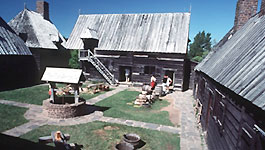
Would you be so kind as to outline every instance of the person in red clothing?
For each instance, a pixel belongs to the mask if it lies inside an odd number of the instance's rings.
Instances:
[[[154,75],[151,76],[151,81],[150,85],[152,90],[154,90],[156,85],[156,79]]]

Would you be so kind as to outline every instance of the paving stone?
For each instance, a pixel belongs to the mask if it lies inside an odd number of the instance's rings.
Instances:
[[[134,121],[133,125],[131,126],[136,127],[141,127],[145,126],[146,123],[137,121]]]
[[[158,128],[161,126],[157,124],[145,123],[147,124],[143,125],[149,129],[158,130]]]
[[[188,150],[195,148],[199,150],[203,149],[202,148],[201,144],[201,140],[199,131],[196,126],[197,126],[195,122],[196,122],[193,105],[192,91],[189,91],[189,90],[185,92],[176,92],[172,94],[173,99],[174,97],[175,103],[175,107],[180,108],[181,112],[181,136],[180,146],[181,144],[181,149]]]
[[[162,126],[158,129],[160,129],[160,131],[171,132],[169,133],[179,134],[180,132],[180,130],[176,128],[166,127],[167,126]]]
[[[128,125],[132,126],[134,123],[133,121],[127,120],[126,119],[125,124]]]

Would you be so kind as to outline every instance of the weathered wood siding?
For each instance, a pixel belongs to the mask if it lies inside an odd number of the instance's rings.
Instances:
[[[46,67],[62,67],[69,68],[69,60],[71,56],[70,55],[70,51],[68,50],[60,50],[46,49],[30,48],[31,51],[34,57],[38,67],[39,71],[39,79],[43,74],[44,72]]]
[[[189,85],[189,89],[193,89],[194,87],[195,72],[194,67],[195,69],[195,66],[199,63],[191,61],[190,61],[190,74]]]
[[[34,59],[31,55],[26,56],[16,55],[0,55],[0,68],[1,72],[0,85],[0,91],[5,90],[9,90],[33,85],[37,83],[38,71],[37,66]]]
[[[158,83],[161,83],[166,70],[172,71],[176,72],[175,73],[173,78],[175,79],[175,84],[180,84],[181,86],[183,85],[184,67],[184,61],[185,55],[170,54],[166,54],[144,53],[131,53],[127,52],[123,53],[118,53],[114,51],[113,53],[105,52],[107,53],[100,53],[101,57],[98,57],[101,61],[114,75],[116,79],[120,79],[120,67],[130,67],[131,69],[131,81],[134,82],[139,82],[143,83],[148,84],[150,83],[150,79],[152,74],[145,74],[144,71],[144,67],[147,66],[151,66],[155,67],[155,73],[157,80]],[[83,68],[84,66],[86,72],[90,74],[87,78],[102,78],[102,77],[92,65],[85,61],[83,63]],[[104,57],[103,54],[106,56],[106,55],[119,56],[117,57]],[[135,55],[144,55],[149,57],[141,57]],[[159,59],[157,58],[158,56],[164,59]]]
[[[207,76],[199,72],[196,71],[195,84],[198,89],[194,89],[195,98],[199,100],[202,104],[201,124],[203,128],[207,133],[207,138],[208,148],[211,149],[225,150],[232,149],[230,150],[239,149],[255,149],[260,150],[264,149],[264,137],[261,136],[260,132],[256,131],[254,126],[255,124],[264,130],[265,128],[265,117],[264,119],[265,112],[261,109],[251,103],[240,96],[232,92],[228,89],[222,86],[211,79]],[[218,94],[219,96],[221,92],[222,97],[221,101],[223,105],[219,105]],[[222,109],[221,113],[216,114],[216,112],[220,111]]]

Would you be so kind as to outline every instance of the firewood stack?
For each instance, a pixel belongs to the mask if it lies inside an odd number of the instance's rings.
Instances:
[[[142,87],[142,91],[140,95],[139,93],[139,95],[136,99],[134,103],[135,105],[139,105],[141,106],[145,105],[149,105],[154,102],[154,99],[155,97],[152,90],[151,91],[151,86],[147,85],[145,85]]]

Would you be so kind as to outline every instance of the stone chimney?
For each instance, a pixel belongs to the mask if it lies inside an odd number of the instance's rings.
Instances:
[[[234,30],[236,31],[240,29],[251,17],[257,13],[258,1],[259,0],[238,0],[237,5],[235,17],[234,24]]]
[[[260,9],[259,16],[265,15],[265,0],[262,0],[261,6]]]
[[[45,1],[37,1],[36,4],[36,11],[42,15],[44,19],[49,20],[49,4]]]

